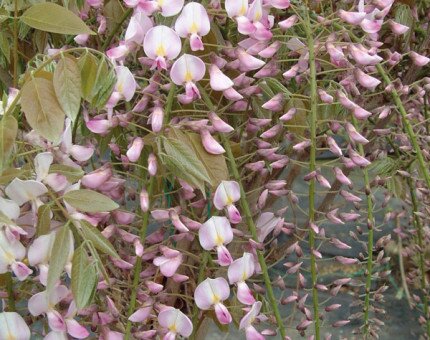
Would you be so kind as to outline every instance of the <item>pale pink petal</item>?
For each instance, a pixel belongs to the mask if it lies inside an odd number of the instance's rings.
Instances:
[[[219,322],[222,324],[228,324],[232,322],[232,318],[231,315],[226,307],[221,303],[217,303],[216,305],[215,303],[215,313]]]
[[[192,34],[197,34],[200,36],[204,36],[208,34],[210,30],[210,23],[208,15],[205,8],[199,3],[195,2],[189,2],[183,9],[180,15],[176,20],[175,25],[175,30],[180,36],[184,38]]]
[[[357,25],[361,23],[364,19],[366,15],[366,13],[364,12],[349,12],[341,9],[338,13],[339,13],[339,17],[344,21],[348,23],[353,25]]]
[[[31,335],[30,330],[28,326],[25,322],[23,318],[18,313],[14,312],[2,312],[0,315],[0,339],[9,339],[26,340],[30,340]]]
[[[227,214],[229,219],[231,223],[236,224],[240,223],[242,219],[241,215],[239,211],[235,205],[231,204],[229,205],[227,205]]]
[[[170,74],[172,81],[177,85],[182,85],[189,82],[196,82],[202,79],[205,73],[206,68],[204,62],[199,58],[195,56],[188,54],[183,54],[173,65]]]
[[[225,207],[232,204],[240,199],[240,187],[238,183],[234,181],[222,181],[218,186],[215,193],[214,198],[214,204],[217,209],[221,210]]]
[[[132,162],[136,162],[139,160],[140,156],[141,153],[144,146],[144,142],[142,138],[138,137],[136,137],[133,141],[131,147],[127,150],[126,155],[129,161]]]
[[[13,264],[12,262],[11,268],[14,274],[15,274],[19,281],[24,281],[28,276],[32,274],[33,271],[24,264],[25,263],[19,262],[14,262]]]
[[[209,69],[210,81],[211,88],[216,91],[223,91],[233,86],[233,81],[228,77],[214,64],[212,64]]]
[[[34,163],[36,175],[36,179],[37,181],[41,181],[46,178],[46,177],[49,173],[49,169],[53,161],[53,156],[51,152],[45,152],[43,153],[39,153],[34,159]]]
[[[259,314],[262,306],[262,302],[258,301],[256,301],[252,306],[248,313],[242,318],[239,325],[239,329],[246,329],[247,327],[251,326],[254,321]]]
[[[244,281],[249,278],[253,275],[255,270],[255,266],[254,262],[253,255],[250,253],[245,252],[242,257],[236,260],[229,266],[228,270],[228,274],[229,282],[232,284],[239,282]]]
[[[161,14],[166,17],[174,16],[180,12],[184,4],[184,0],[175,0],[163,1],[157,0],[159,5],[161,8]]]
[[[88,337],[89,333],[87,329],[83,326],[79,324],[76,320],[72,319],[66,319],[67,333],[73,337],[79,339],[84,339]]]
[[[409,53],[409,55],[415,65],[421,67],[426,65],[430,62],[430,58],[427,57],[419,54],[413,51]]]
[[[12,220],[16,220],[20,215],[20,208],[18,204],[15,201],[7,199],[0,197],[0,212]]]
[[[211,306],[225,300],[229,297],[230,293],[230,289],[227,281],[223,278],[218,278],[214,279],[208,278],[200,283],[197,287],[194,293],[195,302],[198,307],[203,310],[211,309]]]
[[[201,132],[202,143],[205,149],[208,153],[216,155],[225,153],[224,149],[219,143],[210,133],[207,129],[202,129]]]
[[[229,266],[233,261],[233,259],[230,253],[227,248],[223,245],[219,246],[217,246],[217,260],[219,265],[222,266]]]
[[[147,306],[149,307],[144,307],[139,309],[130,316],[128,320],[132,321],[133,322],[143,322],[148,319],[153,308],[151,307],[153,306]]]
[[[48,312],[50,307],[49,306],[47,293],[48,292],[44,291],[43,292],[37,293],[30,297],[29,301],[28,302],[28,309],[31,314],[31,315],[36,316]]]
[[[14,180],[6,187],[5,191],[9,198],[16,202],[20,206],[29,201],[34,200],[38,197],[48,192],[48,190],[45,185],[41,183],[34,180],[22,180],[18,178],[14,178]]]
[[[239,282],[238,281],[237,297],[239,301],[240,302],[246,305],[251,305],[255,302],[255,298],[253,297],[252,293],[247,284],[243,281]]]
[[[265,62],[261,60],[254,57],[243,50],[239,49],[237,53],[240,62],[243,70],[245,71],[249,71],[258,69],[265,65]]]
[[[166,26],[160,25],[152,28],[147,32],[145,36],[143,45],[145,54],[150,58],[154,60],[158,57],[165,58],[171,60],[175,59],[179,55],[182,46],[181,41],[177,33],[173,30]]]
[[[71,156],[77,161],[79,162],[83,162],[89,160],[92,156],[95,150],[91,147],[87,147],[79,145],[72,145],[69,151]]]
[[[248,0],[226,0],[225,3],[225,9],[229,17],[232,18],[239,16],[243,16],[247,13],[248,9]]]
[[[175,330],[179,334],[184,337],[188,337],[192,334],[193,326],[191,320],[183,313],[178,309],[171,307],[167,307],[161,311],[158,315],[158,321],[161,326],[166,329]]]
[[[58,311],[54,310],[50,310],[47,314],[49,327],[54,331],[59,332],[65,332],[67,329],[64,318],[62,316]]]
[[[130,101],[134,95],[136,90],[137,84],[132,73],[127,67],[123,66],[117,66],[115,69],[117,77],[117,82],[115,86],[115,91],[121,94],[126,101]]]

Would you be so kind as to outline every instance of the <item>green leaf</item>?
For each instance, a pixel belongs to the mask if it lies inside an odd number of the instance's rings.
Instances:
[[[286,99],[287,99],[291,98],[292,94],[280,81],[274,78],[264,78],[263,82],[264,82],[268,85],[271,90],[273,90],[275,94],[281,92],[283,93]]]
[[[57,231],[52,249],[49,267],[47,282],[47,291],[50,292],[54,287],[58,279],[60,278],[68,259],[70,252],[70,248],[72,237],[68,224],[66,224]]]
[[[51,208],[47,205],[43,205],[38,208],[37,217],[37,221],[36,232],[37,236],[48,234],[50,230],[51,212]]]
[[[96,82],[98,66],[98,61],[96,57],[92,54],[87,51],[87,52],[80,57],[78,61],[78,66],[80,67],[81,75],[81,84],[82,96],[85,100],[90,101],[93,97],[92,92]]]
[[[167,168],[176,176],[184,180],[191,185],[195,186],[201,190],[204,195],[205,193],[204,186],[204,182],[211,183],[211,180],[204,166],[197,156],[194,150],[179,140],[163,138],[163,145],[165,153],[162,158]]]
[[[205,168],[209,176],[212,187],[216,187],[220,182],[229,178],[228,170],[225,158],[223,155],[217,155],[209,154],[204,148],[201,141],[201,138],[198,134],[189,132],[185,132],[175,128],[171,128],[168,135],[170,139],[174,138],[182,142],[192,148],[201,162]]]
[[[83,233],[85,240],[91,241],[96,249],[106,254],[116,258],[120,258],[113,246],[99,230],[86,221],[82,220],[81,219],[80,223]]]
[[[10,45],[6,32],[0,32],[0,50],[6,59],[9,64],[10,62],[10,52],[11,50]]]
[[[84,308],[92,302],[95,292],[98,279],[97,276],[97,272],[94,264],[90,263],[84,244],[75,250],[72,261],[71,284],[72,293],[78,309]]]
[[[118,204],[106,196],[98,192],[86,189],[80,189],[67,192],[63,197],[66,202],[78,210],[84,212],[96,213],[97,212],[105,212],[114,210],[118,208]]]
[[[30,126],[39,134],[50,141],[55,142],[59,142],[64,126],[65,114],[60,105],[57,99],[52,81],[42,78],[34,78],[25,84],[22,89],[21,104],[22,109]]]
[[[47,2],[45,3],[41,3],[35,4],[25,11],[21,18],[22,21],[29,26],[36,29],[48,32],[71,35],[88,34],[96,34],[75,14],[71,11],[61,6],[54,3]]]
[[[97,78],[96,88],[98,88],[98,92],[94,96],[91,103],[93,107],[98,108],[103,108],[108,100],[113,90],[116,83],[116,75],[113,69],[100,73]]]
[[[54,72],[53,83],[57,98],[63,110],[70,119],[74,122],[79,112],[81,96],[81,75],[80,70],[74,58],[68,57],[63,57],[58,63]]]
[[[72,183],[77,181],[82,178],[83,174],[84,176],[84,171],[80,168],[73,167],[61,164],[52,164],[49,170],[49,173],[55,173],[60,174],[66,177],[68,181]]]
[[[14,145],[18,130],[18,124],[16,120],[13,116],[8,115],[2,118],[0,122],[0,172],[1,174],[4,167],[7,163],[9,157],[12,151]]]

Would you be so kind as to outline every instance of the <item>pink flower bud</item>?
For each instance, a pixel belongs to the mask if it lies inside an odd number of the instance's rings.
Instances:
[[[161,131],[163,125],[164,113],[164,112],[161,107],[158,106],[153,109],[153,110],[150,117],[151,123],[151,127],[153,132],[157,133]]]
[[[137,162],[143,149],[144,145],[143,139],[139,137],[136,137],[133,141],[131,145],[126,154],[127,157],[130,162]]]
[[[211,154],[215,154],[216,155],[225,153],[225,151],[223,147],[216,140],[210,133],[208,129],[202,129],[201,132],[202,143],[206,151]]]
[[[157,172],[157,162],[156,157],[152,152],[148,157],[148,172],[150,176],[155,176]]]

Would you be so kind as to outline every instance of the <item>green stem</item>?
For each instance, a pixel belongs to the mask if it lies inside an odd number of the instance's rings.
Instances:
[[[374,234],[373,230],[374,224],[373,207],[373,203],[371,195],[370,183],[369,176],[367,168],[364,168],[363,170],[365,190],[367,205],[367,213],[368,233],[367,250],[368,254],[366,274],[365,293],[365,298],[363,311],[364,313],[364,336],[367,336],[369,334],[370,300],[370,293],[372,280],[373,262],[373,252]],[[358,147],[359,154],[364,157],[365,155],[363,144],[359,144]],[[354,115],[352,117],[353,125],[357,128],[358,124],[357,120]]]
[[[210,258],[210,255],[209,251],[207,251],[203,250],[203,258],[199,268],[198,279],[197,284],[201,283],[204,280],[207,267],[207,264]],[[198,318],[199,310],[196,304],[194,304],[193,309],[192,320],[193,328],[193,332],[190,338],[190,339],[194,340],[198,329],[199,328],[195,326],[198,324]],[[211,216],[211,209],[210,200],[208,200],[207,207],[207,218],[209,219]],[[208,197],[210,197],[210,194],[208,194]]]
[[[14,292],[13,281],[12,273],[7,273],[5,274],[6,282],[6,288],[8,295],[8,311],[11,312],[16,311],[15,300]]]
[[[407,113],[404,107],[401,99],[397,91],[394,88],[390,91],[397,108],[401,115],[404,128],[411,142],[417,157],[420,170],[423,176],[427,186],[430,190],[430,173],[425,161],[420,145],[418,143],[417,137],[407,117]],[[377,64],[376,67],[379,73],[387,85],[391,84],[391,80],[386,72],[380,64]]]
[[[134,313],[136,306],[136,302],[138,286],[141,272],[142,268],[142,258],[138,256],[134,268],[132,287],[129,309],[128,310],[128,318]],[[142,223],[139,235],[142,245],[145,241],[150,212],[148,211],[144,212],[142,219]],[[149,200],[151,201],[154,186],[155,178],[153,175],[149,180],[148,192]],[[131,335],[131,321],[127,319],[126,329],[125,336],[125,340],[129,340]]]
[[[116,25],[110,33],[104,42],[101,49],[103,51],[105,51],[110,44],[113,38],[116,34],[126,19],[132,14],[133,10],[131,7],[124,12],[122,17],[120,19]]]
[[[18,14],[18,0],[14,0],[14,10],[13,31],[13,85],[16,89],[18,82],[18,19],[19,21]]]
[[[416,213],[418,212],[418,201],[416,196],[415,189],[412,179],[410,177],[407,179],[411,198],[413,213],[413,220],[414,226],[417,232],[419,251],[418,250],[419,258],[420,282],[421,289],[423,294],[423,308],[424,316],[426,320],[426,334],[430,339],[430,329],[429,308],[429,304],[426,286],[426,278],[427,274],[425,266],[425,259],[423,229],[420,218]]]
[[[310,160],[309,171],[311,172],[316,170],[316,156],[317,140],[316,135],[318,102],[317,89],[316,70],[315,59],[314,40],[311,29],[311,25],[308,10],[306,10],[306,24],[304,25],[307,37],[307,42],[309,54],[310,78],[310,103],[311,107],[310,120],[310,138],[311,142],[310,149]],[[309,246],[311,251],[310,254],[311,276],[312,284],[312,295],[314,319],[315,339],[320,340],[320,325],[319,312],[318,291],[316,287],[318,276],[316,262],[316,257],[313,251],[315,248],[315,233],[313,229],[309,227]],[[314,223],[315,219],[315,178],[311,178],[309,186],[309,223]]]
[[[239,183],[241,195],[240,200],[240,204],[245,215],[246,222],[248,226],[254,241],[258,242],[257,231],[255,224],[253,220],[251,210],[247,200],[246,195],[235,159],[235,158],[232,152],[230,142],[228,138],[221,134],[221,139],[226,152],[227,159],[229,160],[231,170],[234,178]],[[257,250],[256,251],[259,263],[261,268],[269,302],[273,312],[282,338],[286,338],[286,332],[284,324],[279,311],[277,302],[274,293],[272,285],[264,255],[261,251]],[[203,87],[199,86],[199,90],[203,100],[207,106],[211,111],[216,111],[216,109],[207,93],[206,92]]]

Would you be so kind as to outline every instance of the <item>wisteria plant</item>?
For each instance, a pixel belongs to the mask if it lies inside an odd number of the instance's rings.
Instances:
[[[377,338],[386,332],[384,321],[390,314],[383,294],[394,285],[415,311],[423,338],[430,338],[429,292],[430,246],[430,0],[354,0],[216,0],[208,1],[170,0],[2,0],[0,7],[0,238],[0,340],[55,339],[213,339],[216,332],[249,340],[302,338]]]

